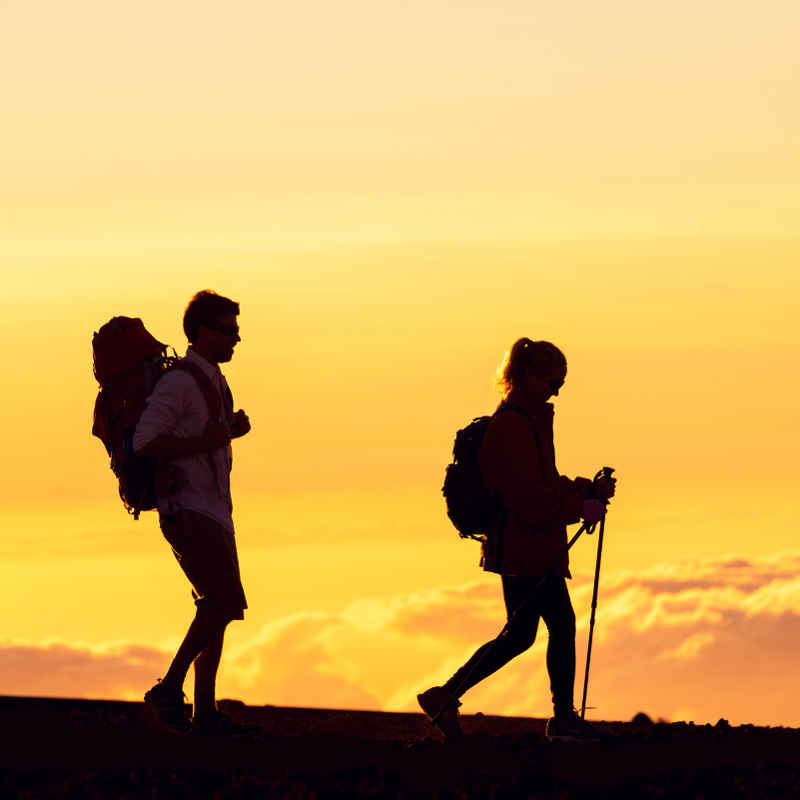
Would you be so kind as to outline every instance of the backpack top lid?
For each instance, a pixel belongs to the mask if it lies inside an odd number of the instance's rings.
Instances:
[[[94,334],[92,343],[93,349],[94,374],[101,385],[115,376],[125,373],[143,361],[160,357],[165,353],[167,346],[154,338],[146,329],[141,319],[117,316],[104,325]]]

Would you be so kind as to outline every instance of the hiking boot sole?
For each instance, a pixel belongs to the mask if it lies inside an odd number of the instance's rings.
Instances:
[[[143,715],[145,720],[150,726],[178,734],[186,734],[191,732],[191,724],[187,718],[185,722],[171,721],[163,718],[157,706],[151,703],[145,702]]]
[[[457,717],[453,720],[451,724],[447,722],[442,723],[442,716],[449,711],[457,712],[458,705],[457,701],[451,706],[446,706],[440,709],[437,713],[433,714],[425,707],[424,702],[422,698],[425,693],[417,694],[417,700],[420,707],[428,718],[429,722],[433,725],[444,735],[445,739],[452,742],[462,740],[464,735]]]

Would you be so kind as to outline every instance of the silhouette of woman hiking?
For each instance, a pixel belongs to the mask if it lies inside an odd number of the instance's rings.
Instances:
[[[417,696],[421,707],[449,740],[462,737],[458,715],[459,699],[465,692],[533,645],[541,617],[549,631],[546,660],[555,714],[547,723],[548,739],[583,740],[599,738],[598,732],[574,711],[575,647],[575,617],[565,579],[570,577],[566,525],[581,521],[596,523],[605,513],[605,504],[615,493],[615,479],[605,475],[593,481],[585,478],[567,479],[556,469],[553,433],[554,407],[548,400],[559,393],[568,372],[565,355],[552,343],[520,338],[505,355],[497,376],[502,400],[487,425],[478,458],[483,484],[498,497],[502,509],[482,542],[482,569],[500,574],[508,621],[498,637],[484,645],[442,686],[435,686]]]

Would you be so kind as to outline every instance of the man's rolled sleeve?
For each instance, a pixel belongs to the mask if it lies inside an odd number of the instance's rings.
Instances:
[[[175,427],[183,411],[185,401],[183,387],[183,382],[177,374],[171,373],[161,378],[149,398],[135,430],[133,440],[133,450],[138,452],[148,444],[161,435],[174,433]]]

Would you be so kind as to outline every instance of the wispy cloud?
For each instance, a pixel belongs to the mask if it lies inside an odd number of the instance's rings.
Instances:
[[[723,716],[736,723],[799,724],[800,702],[792,688],[800,655],[800,553],[793,552],[756,560],[734,558],[664,564],[639,574],[611,574],[602,585],[595,636],[589,697],[596,717],[626,719],[641,709],[654,716],[712,721]],[[339,613],[306,613],[279,618],[227,653],[220,679],[220,694],[258,703],[332,707],[414,709],[416,691],[447,678],[478,645],[497,634],[505,619],[499,583],[482,581],[411,594],[361,600]],[[138,697],[163,670],[171,654],[152,648],[124,645],[102,647],[8,642],[0,646],[0,691],[19,694]],[[544,715],[549,713],[549,693],[544,661],[546,633],[543,627],[534,648],[466,694],[463,710],[493,713]],[[579,668],[576,695],[580,693],[591,583],[579,578],[571,589],[578,618]]]
[[[153,682],[152,677],[164,664],[164,654],[156,649],[137,645],[123,644],[112,646],[90,646],[60,643],[33,643],[5,642],[0,644],[0,689],[3,693],[19,695],[138,699]]]

